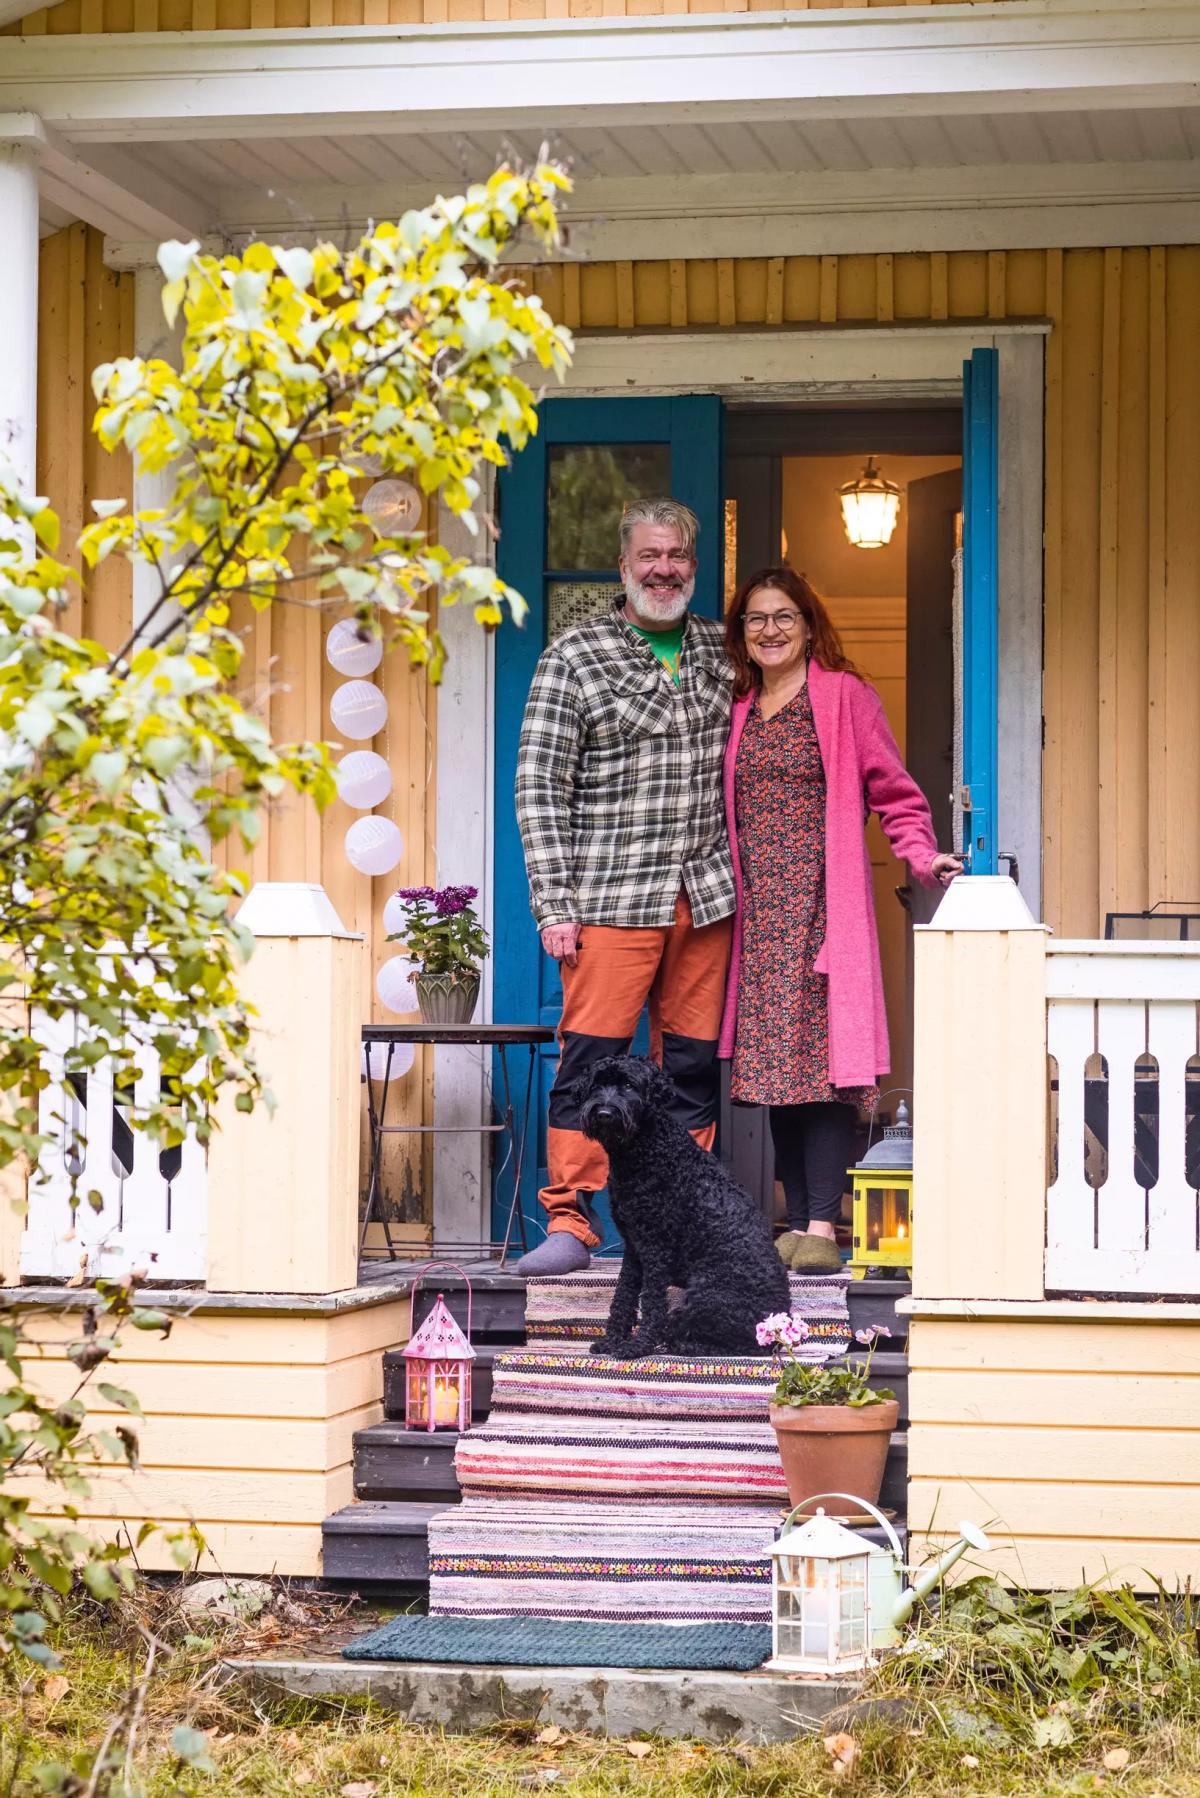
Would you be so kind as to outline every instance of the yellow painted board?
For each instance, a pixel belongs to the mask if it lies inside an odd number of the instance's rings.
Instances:
[[[1179,1427],[1183,1418],[1200,1416],[1200,1382],[1193,1376],[1135,1374],[1121,1379],[1094,1373],[1009,1373],[1001,1371],[987,1374],[936,1373],[915,1369],[910,1373],[909,1394],[910,1415],[916,1427],[939,1423],[973,1424],[984,1430],[994,1425],[1031,1424],[1120,1429],[1170,1429]]]
[[[1041,1590],[1070,1589],[1078,1585],[1103,1580],[1110,1584],[1129,1584],[1138,1590],[1150,1591],[1157,1578],[1170,1590],[1200,1582],[1200,1542],[1147,1540],[1131,1534],[1119,1539],[1022,1536],[993,1540],[993,1552],[959,1564],[963,1578],[982,1571]],[[945,1545],[944,1536],[931,1541],[920,1532],[909,1532],[910,1556],[918,1565],[934,1549]],[[977,1505],[968,1514],[978,1516]]]
[[[1080,1304],[1078,1321],[1047,1322],[968,1319],[914,1319],[911,1326],[910,1357],[914,1370],[960,1369],[1003,1374],[1019,1371],[1072,1373],[1075,1377],[1100,1374],[1200,1374],[1200,1334],[1191,1322],[1089,1322],[1086,1304]]]
[[[178,1319],[166,1340],[150,1331],[124,1333],[117,1359],[127,1369],[140,1362],[252,1363],[325,1367],[334,1361],[407,1341],[408,1297],[379,1305],[366,1306],[333,1316],[249,1316],[239,1313],[202,1312]],[[30,1337],[46,1353],[62,1352],[80,1333],[77,1319],[30,1314],[26,1326]]]
[[[163,1416],[198,1418],[323,1420],[374,1405],[382,1396],[382,1357],[377,1349],[326,1368],[265,1366],[238,1364],[132,1364],[123,1360],[105,1370],[111,1382],[133,1391],[148,1419]],[[31,1372],[37,1391],[49,1399],[66,1398],[79,1380],[73,1364],[58,1361],[40,1364]],[[99,1402],[95,1412],[103,1415],[108,1408]]]
[[[985,1424],[955,1425],[924,1424],[910,1429],[908,1439],[909,1477],[933,1480],[949,1476],[970,1481],[1003,1479],[1019,1468],[1023,1480],[1105,1482],[1118,1469],[1126,1470],[1142,1484],[1193,1488],[1200,1483],[1200,1431],[1188,1424],[1196,1415],[1200,1389],[1176,1413],[1177,1428],[1089,1428],[1064,1425],[1062,1419],[1035,1427],[1000,1425],[990,1414]]]
[[[283,1417],[230,1418],[220,1414],[208,1416],[149,1415],[143,1420],[133,1419],[130,1425],[138,1435],[141,1465],[150,1470],[214,1469],[235,1466],[243,1470],[324,1472],[348,1464],[353,1457],[352,1434],[381,1420],[382,1406],[368,1405],[331,1419],[300,1420]],[[100,1427],[112,1427],[109,1418]]]
[[[237,1468],[122,1471],[115,1469],[93,1477],[91,1497],[74,1500],[82,1515],[118,1517],[131,1520],[193,1519],[232,1522],[319,1523],[353,1494],[350,1468],[327,1471],[254,1471]],[[33,1509],[40,1514],[46,1509],[44,1482],[32,1480],[27,1484],[15,1480],[12,1491],[30,1496]]]
[[[972,1518],[999,1535],[1076,1537],[1103,1543],[1136,1535],[1162,1542],[1192,1542],[1200,1549],[1200,1523],[1192,1487],[1110,1483],[1089,1483],[1068,1479],[1057,1481],[987,1479],[911,1478],[908,1489],[909,1529],[946,1528],[961,1518]]]

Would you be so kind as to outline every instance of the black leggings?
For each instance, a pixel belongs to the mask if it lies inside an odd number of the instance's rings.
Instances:
[[[839,1219],[847,1169],[853,1156],[857,1119],[857,1106],[847,1102],[832,1101],[769,1106],[769,1116],[779,1178],[784,1186],[789,1228],[804,1230],[810,1222],[834,1223]]]

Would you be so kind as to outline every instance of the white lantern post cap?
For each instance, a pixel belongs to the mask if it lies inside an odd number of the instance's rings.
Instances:
[[[323,886],[318,883],[290,882],[257,882],[236,914],[236,921],[258,938],[299,937],[326,937],[362,941],[362,935],[346,930]]]
[[[963,875],[955,878],[945,892],[931,921],[915,928],[924,931],[977,931],[984,932],[1045,931],[1047,927],[1034,919],[1018,887],[1007,875]]]

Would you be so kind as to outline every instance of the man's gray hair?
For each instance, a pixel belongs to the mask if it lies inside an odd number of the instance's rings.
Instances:
[[[633,531],[638,524],[648,524],[675,528],[680,536],[682,547],[693,556],[700,528],[696,515],[689,507],[668,497],[652,497],[634,501],[626,506],[620,522],[620,550],[622,558],[628,555]]]

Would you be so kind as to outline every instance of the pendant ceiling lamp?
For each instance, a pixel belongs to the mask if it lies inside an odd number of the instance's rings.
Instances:
[[[839,490],[840,501],[847,538],[853,546],[866,549],[879,548],[889,543],[895,530],[900,510],[900,491],[897,484],[883,478],[872,455],[859,478],[842,484]]]

